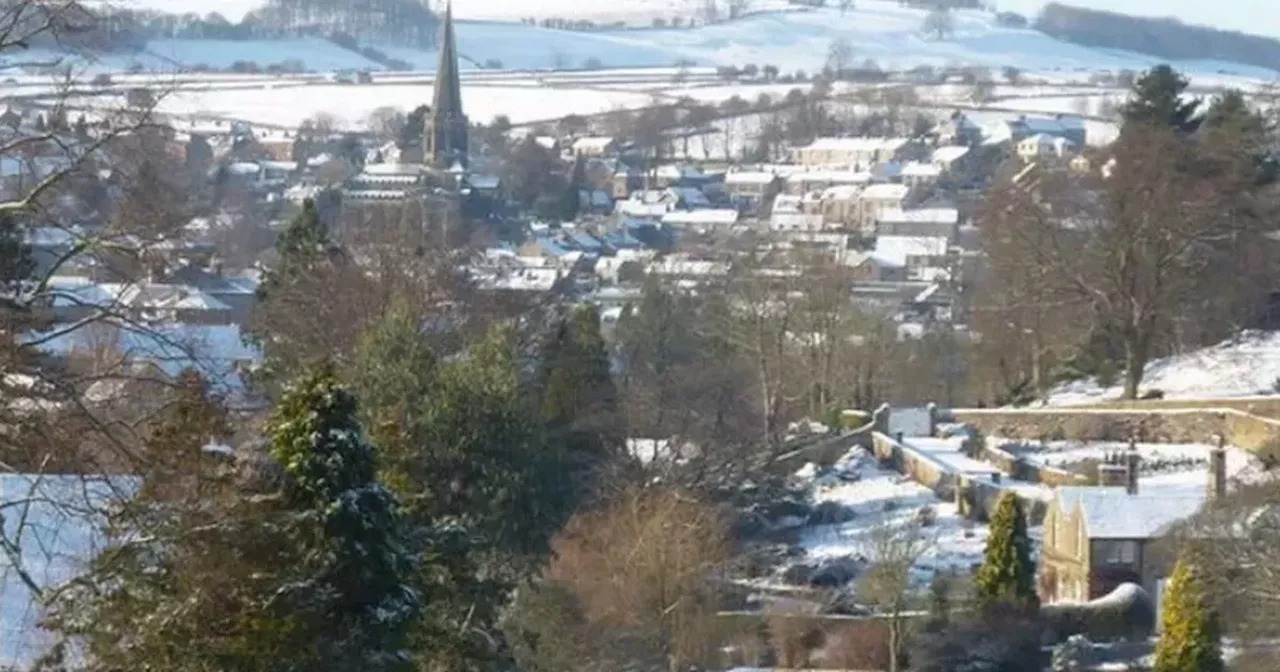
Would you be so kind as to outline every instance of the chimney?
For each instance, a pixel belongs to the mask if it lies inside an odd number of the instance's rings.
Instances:
[[[1139,453],[1135,450],[1131,450],[1126,454],[1125,475],[1125,484],[1126,490],[1129,495],[1137,495],[1139,491],[1139,465],[1141,459]]]
[[[1218,500],[1225,496],[1227,487],[1226,468],[1226,458],[1225,441],[1223,437],[1219,435],[1216,447],[1211,449],[1209,455],[1209,468],[1207,492],[1207,498],[1211,501]]]
[[[1127,468],[1123,465],[1108,463],[1098,465],[1097,469],[1098,477],[1098,485],[1104,487],[1125,487],[1127,479]]]

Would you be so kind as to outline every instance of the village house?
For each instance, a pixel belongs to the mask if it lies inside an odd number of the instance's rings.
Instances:
[[[967,147],[975,146],[981,143],[984,135],[981,126],[971,120],[961,112],[957,111],[946,121],[941,123],[935,131],[936,138],[939,144]]]
[[[1227,489],[1226,454],[1223,449],[1210,449],[1209,454],[1209,473],[1207,487],[1199,493],[1141,493],[1138,475],[1139,455],[1127,453],[1124,465],[1106,464],[1099,466],[1099,487],[1059,487],[1048,507],[1044,523],[1044,541],[1039,573],[1039,592],[1043,602],[1086,601],[1107,595],[1122,583],[1136,583],[1158,598],[1164,580],[1170,572],[1173,558],[1158,543],[1178,523],[1196,514],[1207,501],[1221,497]]]
[[[1075,143],[1067,138],[1042,134],[1036,134],[1020,140],[1017,144],[1016,152],[1023,160],[1029,162],[1049,158],[1064,158],[1073,152],[1078,147]]]
[[[1087,131],[1085,125],[1080,119],[1064,115],[1058,115],[1052,118],[1042,117],[1021,116],[1016,120],[1007,122],[1010,135],[1014,143],[1018,143],[1024,139],[1036,135],[1045,135],[1055,138],[1062,138],[1069,141],[1076,147],[1084,147],[1087,143]]]
[[[869,167],[876,164],[894,161],[904,158],[913,142],[906,138],[829,138],[817,138],[811,145],[792,149],[795,162],[808,167],[831,166],[843,166],[853,168]]]
[[[875,179],[870,171],[854,170],[806,170],[789,173],[784,179],[786,194],[800,195],[837,186],[864,186],[869,184]]]
[[[887,210],[882,212],[876,220],[875,230],[876,236],[919,236],[942,237],[954,242],[958,234],[960,215],[956,208],[921,208],[909,210]]]
[[[930,162],[910,162],[901,166],[897,176],[902,183],[912,188],[922,188],[932,185],[938,181],[942,174],[942,169]]]
[[[730,171],[724,177],[724,187],[726,194],[734,206],[742,210],[752,210],[776,196],[782,188],[783,180],[775,173],[763,171]]]
[[[861,196],[864,190],[860,187],[851,185],[829,187],[820,193],[819,200],[823,220],[827,228],[856,228],[861,226],[860,209]]]
[[[876,237],[873,255],[882,270],[880,280],[907,280],[930,281],[944,280],[948,278],[949,270],[948,253],[949,243],[946,237],[885,235]]]
[[[901,210],[909,205],[912,191],[909,186],[901,184],[875,184],[868,187],[861,192],[858,207],[857,227],[867,234],[874,232],[876,222],[883,213],[892,210]]]
[[[940,170],[942,174],[958,177],[967,173],[968,164],[972,155],[970,148],[965,146],[952,145],[939,147],[934,150],[929,161]]]

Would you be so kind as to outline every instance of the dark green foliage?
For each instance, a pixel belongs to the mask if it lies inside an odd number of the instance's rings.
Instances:
[[[532,135],[514,147],[509,160],[503,165],[502,183],[509,197],[523,208],[532,208],[541,199],[545,204],[540,208],[542,216],[551,215],[558,217],[562,207],[561,201],[569,184],[564,169],[557,157],[549,150],[540,145]]]
[[[616,388],[612,379],[608,352],[600,332],[599,315],[594,306],[577,306],[559,323],[542,348],[540,378],[542,393],[541,411],[551,442],[565,446],[573,472],[583,484],[609,466],[618,457],[623,440]]]
[[[1199,99],[1184,101],[1181,97],[1189,85],[1189,81],[1167,64],[1161,64],[1144,73],[1134,84],[1131,100],[1122,107],[1121,114],[1125,125],[1134,124],[1170,128],[1177,132],[1187,134],[1195,132],[1203,121],[1197,116],[1201,103]]]
[[[271,454],[286,474],[282,489],[285,507],[295,512],[293,532],[305,549],[305,581],[278,587],[275,598],[292,604],[293,613],[305,619],[315,630],[324,661],[334,669],[405,670],[407,633],[419,613],[418,593],[409,585],[410,576],[416,563],[393,495],[377,481],[374,449],[365,439],[357,417],[356,399],[339,384],[331,371],[322,369],[306,377],[286,392],[267,429],[271,442]]]
[[[1011,492],[1005,492],[998,501],[995,513],[991,517],[989,534],[982,564],[975,578],[975,585],[978,601],[985,606],[1010,605],[1026,608],[1035,606],[1037,600],[1035,590],[1035,566],[1031,556],[1031,546],[1027,531],[1027,524],[1020,500]]]
[[[196,378],[185,377],[161,424],[148,436],[140,464],[149,465],[136,495],[111,516],[116,541],[96,559],[89,575],[51,609],[50,627],[85,642],[90,670],[144,669],[186,671],[228,670],[300,672],[321,669],[347,671],[412,669],[406,648],[408,631],[419,615],[418,595],[408,582],[416,561],[392,495],[375,480],[376,459],[355,418],[356,403],[327,370],[319,370],[287,390],[267,427],[271,460],[240,472],[201,452],[206,441],[225,432],[224,414]]]
[[[443,359],[436,355],[431,339],[409,313],[396,308],[364,335],[349,373],[365,400],[366,422],[385,453],[384,475],[405,502],[405,516],[428,538],[431,553],[424,558],[414,582],[424,596],[423,620],[413,630],[411,647],[420,659],[449,670],[484,665],[500,660],[498,621],[513,586],[536,570],[548,553],[549,537],[563,525],[575,503],[562,448],[545,442],[536,408],[530,408],[520,383],[510,335],[498,331],[468,348],[463,356]]]
[[[1195,566],[1184,559],[1177,564],[1170,578],[1161,603],[1161,635],[1156,648],[1156,656],[1153,672],[1221,672],[1224,668],[1222,657],[1218,619],[1211,606],[1203,580]]]

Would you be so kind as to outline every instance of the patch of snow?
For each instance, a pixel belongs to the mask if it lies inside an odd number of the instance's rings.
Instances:
[[[1142,388],[1162,390],[1166,399],[1188,398],[1205,399],[1242,397],[1273,394],[1280,375],[1280,332],[1263,332],[1253,331],[1210,347],[1153,361],[1147,364]],[[1049,405],[1056,406],[1093,403],[1104,400],[1118,398],[1123,391],[1120,385],[1104,387],[1091,379],[1062,384],[1049,394]]]

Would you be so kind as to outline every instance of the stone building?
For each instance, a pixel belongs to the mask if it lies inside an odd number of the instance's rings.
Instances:
[[[1143,586],[1152,595],[1158,595],[1163,580],[1171,572],[1173,559],[1159,543],[1175,525],[1195,515],[1207,501],[1221,495],[1226,489],[1226,453],[1220,448],[1209,451],[1209,483],[1203,491],[1190,493],[1144,493],[1140,491],[1138,475],[1139,456],[1135,453],[1127,453],[1124,465],[1100,465],[1099,486],[1058,488],[1048,507],[1044,522],[1044,540],[1039,572],[1039,591],[1042,602],[1086,601],[1103,597],[1125,582]]]

